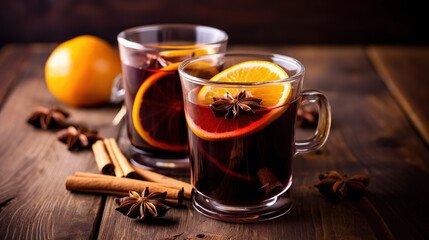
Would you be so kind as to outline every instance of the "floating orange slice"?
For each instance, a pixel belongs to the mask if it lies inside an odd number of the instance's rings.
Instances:
[[[157,148],[170,151],[183,151],[187,150],[187,142],[186,121],[184,116],[182,95],[180,81],[177,75],[177,71],[178,67],[183,60],[192,56],[199,56],[212,53],[216,53],[216,49],[212,48],[204,48],[200,49],[169,50],[160,52],[159,56],[169,61],[173,62],[147,78],[139,88],[134,101],[132,113],[133,123],[137,132],[145,142]]]
[[[216,49],[212,48],[203,48],[199,49],[195,49],[175,50],[169,50],[160,52],[159,55],[160,56],[164,58],[179,58],[188,56],[193,57],[201,56],[204,55],[208,54],[212,54],[216,53]]]
[[[141,137],[149,144],[160,149],[172,151],[183,151],[187,150],[187,135],[185,125],[185,120],[183,117],[183,103],[181,91],[180,81],[176,80],[177,69],[181,62],[177,62],[160,69],[159,72],[155,73],[146,79],[140,87],[135,97],[132,114],[133,122],[136,130]]]
[[[222,117],[217,117],[206,111],[212,111],[207,107],[197,107],[188,109],[186,119],[189,127],[198,137],[208,140],[225,140],[256,132],[266,127],[280,116],[287,108],[286,104],[291,97],[291,85],[287,82],[279,84],[269,84],[252,88],[250,87],[245,90],[249,92],[256,98],[262,99],[261,105],[267,109],[257,110],[257,114],[250,116],[243,116],[238,119],[226,119]],[[245,83],[268,82],[288,78],[288,74],[280,67],[273,63],[265,61],[248,61],[233,66],[215,75],[210,81]],[[233,95],[243,90],[243,88],[237,87],[225,88],[213,86],[203,86],[198,94],[198,104],[206,106],[213,103],[213,97],[222,97],[227,91]]]

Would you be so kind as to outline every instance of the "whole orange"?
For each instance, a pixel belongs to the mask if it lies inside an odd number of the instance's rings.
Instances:
[[[111,45],[102,39],[94,36],[84,35],[72,39],[65,42],[56,47],[47,60],[45,67],[45,77],[47,85],[52,94],[61,101],[69,105],[77,107],[84,106],[92,106],[109,101],[114,78],[121,72],[121,65],[119,55]]]

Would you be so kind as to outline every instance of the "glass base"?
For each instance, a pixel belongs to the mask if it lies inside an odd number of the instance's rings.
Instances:
[[[130,162],[135,165],[143,168],[163,174],[167,175],[186,176],[190,175],[190,165],[188,157],[178,159],[176,158],[157,158],[146,152],[131,146],[131,149],[133,153],[131,156]]]
[[[210,218],[223,221],[230,222],[248,223],[264,221],[274,219],[283,216],[291,209],[292,203],[289,190],[280,195],[269,199],[257,205],[245,206],[233,206],[221,204],[205,196],[197,191],[196,192],[193,198],[192,205],[198,212]]]

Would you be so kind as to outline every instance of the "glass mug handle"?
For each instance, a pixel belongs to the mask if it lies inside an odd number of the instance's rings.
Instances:
[[[110,102],[113,103],[117,104],[123,102],[125,94],[125,91],[123,83],[122,75],[121,73],[116,76],[116,77],[113,82],[110,99]],[[124,117],[126,113],[126,108],[124,103],[123,103],[121,108],[112,121],[112,125],[116,126],[121,122]]]
[[[318,126],[313,136],[308,139],[304,140],[295,140],[296,154],[311,152],[323,146],[326,141],[329,134],[331,123],[331,112],[329,103],[326,97],[320,92],[316,90],[304,90],[301,94],[301,105],[312,104],[317,104],[319,113]]]
[[[123,101],[125,93],[125,90],[123,86],[122,75],[120,74],[118,74],[114,80],[113,83],[112,89],[111,91],[110,102],[115,103],[119,103]]]

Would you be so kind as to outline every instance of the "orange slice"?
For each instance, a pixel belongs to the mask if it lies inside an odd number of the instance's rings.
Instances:
[[[183,102],[181,92],[175,90],[181,89],[180,82],[174,77],[181,62],[177,62],[160,69],[159,72],[155,73],[146,79],[140,87],[135,98],[132,113],[133,122],[136,130],[141,137],[149,144],[160,149],[172,151],[183,151],[187,150],[187,135],[185,126],[185,120],[183,117]]]
[[[186,116],[187,123],[190,128],[198,137],[208,140],[225,140],[256,132],[266,127],[280,116],[287,108],[286,104],[291,97],[291,86],[289,82],[278,84],[268,84],[265,86],[259,86],[255,88],[246,88],[254,97],[262,99],[261,105],[267,109],[262,110],[258,110],[256,114],[252,116],[242,116],[238,119],[226,119],[222,117],[215,117],[213,113],[208,113],[209,108],[188,109]],[[268,82],[288,78],[288,74],[280,67],[273,63],[265,61],[248,61],[233,66],[215,75],[210,81],[244,83],[261,82]],[[203,86],[198,94],[198,104],[206,106],[213,103],[213,97],[222,97],[227,91],[233,95],[243,90],[243,88],[237,87],[225,88],[213,86]]]
[[[175,50],[171,50],[163,51],[159,53],[159,56],[166,58],[178,58],[186,56],[190,56],[195,57],[204,55],[208,54],[212,54],[216,53],[216,49],[212,48],[203,48],[199,49],[195,49]]]
[[[179,79],[174,79],[181,61],[193,56],[199,56],[212,53],[216,53],[216,49],[212,48],[203,48],[201,49],[168,50],[160,52],[159,56],[172,62],[171,64],[166,66],[146,79],[140,87],[134,100],[132,116],[135,128],[138,134],[149,144],[160,149],[172,151],[182,151],[187,150],[187,135],[183,110],[183,101],[181,91],[174,91],[181,88]]]

